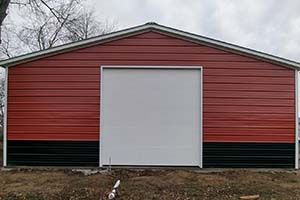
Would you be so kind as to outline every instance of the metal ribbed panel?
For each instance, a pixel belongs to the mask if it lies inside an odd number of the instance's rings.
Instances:
[[[87,166],[89,167],[98,166],[99,160],[99,142],[79,142],[71,141],[73,142],[53,141],[8,141],[8,165],[11,166],[17,165],[20,166]]]
[[[113,65],[143,66],[147,65],[162,66],[203,66],[203,142],[226,142],[295,143],[295,80],[294,71],[277,65],[203,45],[201,45],[158,33],[144,33],[139,35],[64,53],[17,65],[9,69],[8,116],[8,140],[30,140],[99,141],[100,77],[100,66]]]
[[[295,164],[295,144],[279,143],[203,143],[203,157],[204,167],[239,167],[272,168],[277,167],[280,168],[294,168]]]

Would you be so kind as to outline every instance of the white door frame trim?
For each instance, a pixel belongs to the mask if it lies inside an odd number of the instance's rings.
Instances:
[[[295,169],[299,169],[299,91],[298,86],[299,88],[298,81],[299,71],[297,70],[295,70]]]
[[[199,148],[200,153],[199,166],[201,168],[203,168],[203,67],[201,66],[151,66],[147,65],[143,66],[138,66],[132,65],[134,66],[120,65],[104,65],[100,66],[100,82],[99,80],[100,88],[100,117],[99,124],[100,128],[99,135],[99,167],[103,168],[102,158],[101,160],[102,144],[103,139],[102,130],[102,126],[101,126],[103,118],[102,114],[103,109],[102,105],[103,99],[103,91],[102,93],[103,85],[103,81],[102,83],[103,77],[103,73],[104,69],[114,68],[117,69],[169,69],[199,69],[200,71],[200,84],[201,82],[200,89],[200,96],[201,94],[200,101],[200,120],[201,118],[200,125],[200,150]]]

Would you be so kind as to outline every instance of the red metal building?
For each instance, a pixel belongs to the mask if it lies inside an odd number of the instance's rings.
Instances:
[[[7,76],[7,95],[4,134],[4,166],[22,165],[47,166],[88,166],[123,165],[225,167],[298,167],[298,133],[297,74],[300,63],[208,38],[152,23],[144,25],[18,57],[0,61],[0,65],[6,68]]]

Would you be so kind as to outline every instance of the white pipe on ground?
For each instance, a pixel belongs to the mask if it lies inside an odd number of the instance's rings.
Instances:
[[[118,188],[120,184],[120,180],[117,180],[117,181],[113,187],[112,191],[109,193],[108,198],[111,199],[109,200],[114,199],[118,196],[117,189]]]

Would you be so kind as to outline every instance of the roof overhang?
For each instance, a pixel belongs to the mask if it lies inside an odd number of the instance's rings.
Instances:
[[[195,34],[172,28],[154,23],[146,23],[146,24],[126,29],[95,37],[59,46],[40,51],[35,52],[15,57],[5,60],[0,61],[0,66],[8,67],[38,59],[70,51],[100,44],[108,42],[115,40],[124,38],[142,33],[151,31],[161,33],[167,35],[185,40],[219,49],[238,54],[273,63],[284,67],[296,69],[300,69],[300,63],[280,57],[258,51],[236,45],[221,41],[202,36]]]

